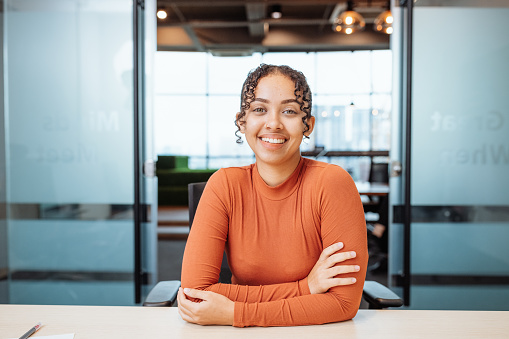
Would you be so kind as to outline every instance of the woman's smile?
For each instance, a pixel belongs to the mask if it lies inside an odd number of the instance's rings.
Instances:
[[[269,138],[259,138],[263,141],[272,144],[282,144],[287,141],[285,140],[287,139],[281,139],[273,138],[275,139]]]
[[[268,166],[276,168],[281,166],[296,167],[300,160],[300,145],[302,141],[305,127],[303,119],[306,115],[301,109],[300,104],[296,97],[294,82],[286,76],[279,74],[275,74],[261,78],[254,92],[255,96],[251,102],[241,129],[245,135],[248,143],[255,154],[259,167]]]

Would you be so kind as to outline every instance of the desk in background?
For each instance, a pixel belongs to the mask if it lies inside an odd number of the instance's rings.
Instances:
[[[88,306],[0,305],[0,339],[18,337],[41,320],[44,325],[33,337],[70,333],[75,333],[75,339],[91,338],[96,339],[116,339],[167,338],[176,339],[182,338],[235,339],[262,338],[340,338],[344,339],[357,338],[374,338],[378,339],[411,338],[458,338],[465,339],[474,338],[507,339],[509,334],[509,311],[425,311],[403,310],[360,310],[352,321],[322,325],[293,327],[245,328],[236,328],[228,326],[202,326],[186,323],[179,316],[176,308],[120,307]]]
[[[389,185],[387,184],[381,183],[359,182],[355,182],[355,184],[360,195],[377,196],[387,196],[389,193]]]

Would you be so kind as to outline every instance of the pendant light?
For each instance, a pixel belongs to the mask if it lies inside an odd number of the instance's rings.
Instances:
[[[353,1],[348,0],[347,3],[347,10],[341,13],[334,21],[333,27],[332,27],[334,31],[346,34],[351,34],[358,31],[362,31],[365,27],[365,21],[363,17],[357,12],[353,10]]]
[[[156,15],[160,20],[164,20],[166,19],[168,15],[166,9],[162,8],[158,8]]]
[[[275,4],[277,5],[273,5],[270,12],[271,12],[271,18],[275,19],[279,19],[282,18],[282,14],[281,5]]]
[[[393,29],[392,25],[394,20],[392,14],[390,10],[390,4],[388,1],[387,9],[376,17],[373,27],[375,31],[376,31],[387,34],[391,34],[393,33]]]

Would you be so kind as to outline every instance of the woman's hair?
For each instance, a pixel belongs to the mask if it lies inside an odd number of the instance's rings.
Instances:
[[[312,100],[311,90],[303,73],[285,65],[279,66],[275,65],[262,64],[255,69],[250,71],[242,87],[240,111],[235,121],[237,128],[235,134],[237,137],[237,143],[242,143],[241,137],[238,133],[240,132],[240,124],[244,123],[242,120],[246,115],[251,103],[255,98],[254,92],[260,80],[261,79],[269,75],[284,75],[293,81],[295,85],[294,93],[297,101],[300,105],[300,110],[306,114],[302,119],[305,126],[303,133],[307,132],[309,128],[308,120],[311,116]]]

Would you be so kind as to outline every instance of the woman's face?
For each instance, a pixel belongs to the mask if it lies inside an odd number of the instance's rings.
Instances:
[[[278,74],[272,74],[260,79],[254,92],[255,97],[245,115],[244,122],[240,124],[240,131],[245,134],[248,143],[255,154],[258,165],[264,165],[277,166],[289,164],[297,164],[300,159],[300,146],[305,128],[302,118],[307,115],[300,110],[300,103],[296,101],[294,82],[286,76]],[[314,117],[308,118],[309,130],[304,134],[308,135],[312,132],[314,125]]]

